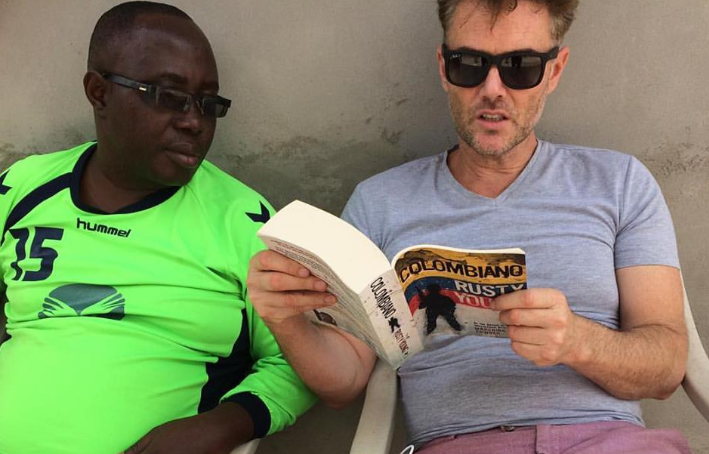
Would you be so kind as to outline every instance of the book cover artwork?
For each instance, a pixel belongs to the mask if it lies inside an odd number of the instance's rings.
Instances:
[[[494,297],[526,288],[525,257],[521,250],[499,251],[467,251],[435,246],[415,246],[399,253],[394,259],[394,267],[410,310],[423,337],[434,334],[465,334],[496,337],[507,337],[506,325],[499,323],[498,313],[490,310],[490,302]]]

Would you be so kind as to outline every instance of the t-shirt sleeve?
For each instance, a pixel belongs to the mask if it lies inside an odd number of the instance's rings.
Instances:
[[[247,221],[240,230],[242,246],[236,251],[239,257],[237,274],[244,290],[251,356],[253,360],[251,371],[238,385],[223,396],[221,401],[230,401],[240,404],[251,416],[254,423],[254,436],[259,438],[278,431],[294,423],[297,417],[309,409],[316,402],[316,397],[304,384],[286,361],[273,335],[259,316],[248,299],[246,288],[246,279],[249,259],[259,251],[265,249],[263,242],[256,236],[256,232],[273,212],[273,208],[262,200],[260,210],[253,211],[258,214],[264,210],[268,211],[266,218],[257,216],[253,223]]]
[[[679,268],[679,262],[674,228],[669,210],[658,184],[648,169],[635,158],[630,157],[625,178],[624,192],[620,198],[619,223],[615,246],[615,265],[616,269],[632,266],[647,265],[665,265]]]
[[[379,237],[373,237],[374,232],[369,224],[366,210],[366,206],[363,185],[360,183],[355,189],[345,206],[341,215],[341,218],[356,228],[372,240],[375,244],[380,245]]]

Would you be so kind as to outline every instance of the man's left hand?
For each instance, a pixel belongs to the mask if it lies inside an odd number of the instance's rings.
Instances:
[[[565,295],[556,289],[528,289],[499,296],[493,300],[491,308],[500,312],[499,318],[507,327],[512,349],[520,356],[529,360],[538,366],[550,366],[568,362],[573,354],[578,338],[577,331],[580,317],[576,315],[570,310]]]
[[[210,411],[194,416],[176,420],[160,425],[152,430],[122,454],[228,454],[237,446],[251,439],[253,432],[253,424],[251,418],[245,410],[237,404],[226,401]]]

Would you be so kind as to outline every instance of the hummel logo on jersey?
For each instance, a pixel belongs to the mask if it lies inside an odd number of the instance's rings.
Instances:
[[[83,221],[79,218],[77,218],[77,229],[83,228],[84,230],[107,234],[110,235],[122,237],[127,237],[131,234],[131,230],[122,230],[104,225],[96,223],[92,224],[88,221]]]
[[[40,319],[65,316],[92,316],[120,320],[124,317],[125,297],[112,286],[83,284],[71,284],[54,289],[45,299],[42,311],[37,314]]]

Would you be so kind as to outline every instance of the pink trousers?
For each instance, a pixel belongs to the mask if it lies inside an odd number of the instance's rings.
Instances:
[[[430,441],[417,450],[416,454],[614,454],[691,454],[688,443],[679,431],[671,429],[647,429],[628,422],[598,422],[572,425],[544,425],[513,428],[506,427],[493,429],[482,432],[443,437]]]

